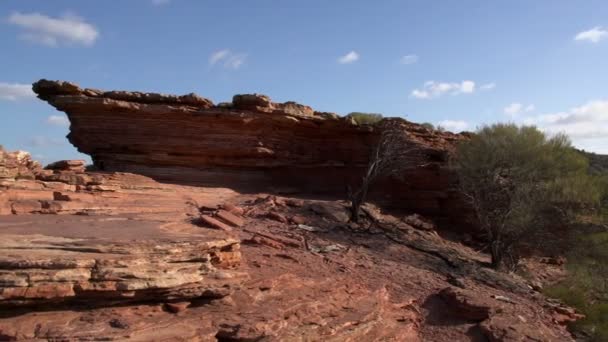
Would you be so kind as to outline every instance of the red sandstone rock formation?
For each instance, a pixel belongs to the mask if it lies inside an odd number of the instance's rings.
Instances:
[[[228,189],[162,184],[144,176],[120,173],[60,170],[34,171],[36,179],[13,178],[0,182],[0,207],[10,208],[0,219],[0,340],[105,340],[228,341],[286,340],[337,341],[395,341],[528,340],[571,341],[563,325],[581,317],[570,308],[548,300],[531,288],[529,281],[480,266],[488,257],[460,244],[442,239],[434,230],[433,221],[421,216],[388,216],[375,206],[365,205],[364,212],[373,219],[374,225],[348,223],[348,211],[345,202],[238,193]],[[200,219],[206,215],[230,229],[221,230]]]
[[[17,179],[35,179],[35,173],[41,169],[41,165],[37,161],[33,161],[29,153],[23,151],[7,152],[0,145],[0,182],[7,181],[13,181]]]
[[[224,186],[253,191],[294,191],[332,194],[341,197],[346,196],[346,187],[358,183],[366,165],[371,146],[378,137],[378,129],[368,125],[360,125],[331,113],[316,112],[312,108],[292,102],[275,103],[265,95],[236,95],[231,102],[214,106],[211,101],[193,94],[178,96],[147,93],[82,89],[72,83],[40,80],[32,87],[39,97],[67,114],[71,122],[69,140],[82,152],[90,155],[98,169],[138,173],[160,180],[184,184],[196,184],[208,186]],[[444,219],[450,223],[463,223],[468,213],[454,186],[452,177],[446,166],[447,154],[462,136],[446,132],[431,131],[417,124],[398,119],[413,146],[417,146],[417,152],[413,154],[411,166],[397,177],[382,180],[372,189],[371,198],[385,205]]]
[[[348,222],[348,209],[343,201],[242,193],[226,188],[163,184],[141,175],[109,171],[83,172],[80,162],[66,161],[44,170],[23,153],[0,153],[0,183],[0,340],[60,340],[271,341],[294,340],[327,341],[572,341],[564,325],[581,318],[573,309],[548,299],[538,292],[537,279],[527,279],[490,270],[488,256],[455,242],[443,239],[435,232],[436,214],[449,214],[445,205],[454,199],[444,157],[459,136],[429,132],[412,123],[402,122],[404,129],[420,152],[413,157],[413,165],[428,164],[432,167],[404,170],[407,182],[396,179],[385,180],[379,190],[391,189],[392,201],[412,196],[421,203],[401,202],[397,204],[431,212],[434,217],[388,215],[369,203],[363,209],[369,221],[356,224]],[[131,169],[177,182],[182,169],[188,182],[235,185],[235,178],[221,178],[225,171],[244,181],[276,179],[279,184],[306,190],[331,190],[332,177],[356,178],[356,169],[364,167],[366,156],[363,141],[372,142],[377,134],[372,127],[362,127],[294,103],[276,104],[261,95],[237,96],[232,104],[214,107],[211,102],[195,95],[175,96],[82,89],[66,82],[39,82],[35,87],[40,96],[67,112],[72,122],[71,140],[78,146],[90,150],[96,162],[120,169]],[[162,124],[186,131],[181,135],[162,131]],[[254,152],[247,148],[247,142],[262,142]],[[194,139],[196,130],[206,133],[205,139]],[[152,135],[163,139],[143,139]],[[303,149],[308,138],[312,144]]]

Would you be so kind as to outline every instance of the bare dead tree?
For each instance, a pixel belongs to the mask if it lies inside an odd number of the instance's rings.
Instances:
[[[351,221],[358,222],[361,207],[366,200],[370,186],[380,177],[387,177],[397,173],[405,167],[411,164],[412,153],[415,149],[409,141],[406,132],[401,125],[402,121],[398,119],[385,119],[378,123],[376,127],[382,131],[378,141],[371,152],[367,168],[359,186],[355,191],[349,188],[348,197],[351,204],[350,208],[351,214]]]

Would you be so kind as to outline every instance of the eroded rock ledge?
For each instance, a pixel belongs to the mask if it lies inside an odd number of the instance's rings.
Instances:
[[[232,286],[237,285],[244,276],[230,269],[240,262],[239,242],[232,239],[173,239],[169,236],[159,237],[153,240],[121,241],[117,237],[71,238],[62,236],[61,223],[48,227],[45,235],[38,234],[26,235],[27,227],[23,227],[20,235],[2,234],[0,245],[0,306],[41,305],[55,303],[72,303],[77,302],[95,305],[108,306],[114,302],[122,304],[130,302],[174,300],[205,297],[220,298],[229,294]],[[102,232],[104,225],[117,224],[120,220],[109,220],[100,223]],[[140,231],[145,236],[150,232]]]
[[[294,102],[276,103],[266,96],[257,94],[235,95],[232,102],[218,104],[194,94],[179,96],[148,93],[83,89],[74,83],[40,80],[32,87],[40,98],[67,114],[71,122],[69,140],[80,151],[90,155],[98,168],[104,170],[139,173],[160,180],[183,184],[228,187],[254,192],[273,190],[333,194],[344,198],[347,186],[357,184],[366,165],[370,150],[380,133],[371,125],[361,125],[332,113],[320,112]],[[393,119],[398,120],[417,152],[413,154],[411,166],[397,177],[381,180],[370,195],[383,205],[397,207],[444,220],[450,224],[461,224],[468,215],[466,207],[454,187],[454,180],[446,166],[448,153],[463,136],[447,132],[432,131],[420,125],[400,119]]]

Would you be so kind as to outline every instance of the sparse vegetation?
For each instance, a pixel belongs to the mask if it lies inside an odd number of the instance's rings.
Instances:
[[[565,303],[574,307],[584,314],[585,318],[574,323],[570,328],[577,334],[586,336],[588,341],[608,341],[608,232],[601,232],[580,237],[578,242],[573,242],[574,248],[568,254],[568,260],[567,267],[569,275],[565,281],[546,290],[545,293],[549,296],[562,299]]]
[[[432,131],[443,132],[445,131],[445,128],[443,126],[439,125],[436,126],[431,123],[427,122],[423,122],[425,123],[420,124],[424,127]]]
[[[582,154],[586,156],[589,160],[590,164],[590,171],[595,174],[604,175],[608,174],[608,155],[596,154],[596,153],[581,151]]]
[[[362,125],[364,124],[368,125],[372,125],[377,123],[381,121],[383,119],[383,115],[378,113],[353,112],[351,112],[345,117],[350,118],[351,118],[357,123]]]
[[[486,235],[493,268],[510,269],[515,267],[524,247],[535,247],[550,240],[546,238],[551,229],[566,226],[583,211],[596,209],[602,193],[597,189],[595,179],[589,176],[587,159],[571,147],[569,139],[562,134],[549,138],[535,127],[510,124],[496,124],[480,128],[471,140],[460,145],[454,163],[455,169],[459,176],[461,188],[475,210],[478,222]]]
[[[381,131],[380,138],[374,147],[370,155],[369,162],[360,184],[356,190],[349,189],[348,194],[348,198],[351,204],[350,208],[351,214],[351,221],[358,222],[361,205],[365,202],[370,186],[380,177],[385,176],[389,176],[396,173],[409,163],[408,157],[414,149],[408,144],[398,118],[391,120],[383,120],[377,125]]]
[[[562,282],[545,290],[545,294],[552,297],[561,299],[567,304],[574,307],[586,317],[572,324],[570,328],[578,336],[587,341],[608,341],[608,335],[608,197],[608,165],[606,156],[590,153],[581,152],[581,154],[589,158],[590,165],[589,172],[595,182],[595,191],[600,191],[600,209],[596,215],[586,218],[585,222],[586,230],[575,231],[568,239],[568,243],[571,248],[566,254],[568,277]]]

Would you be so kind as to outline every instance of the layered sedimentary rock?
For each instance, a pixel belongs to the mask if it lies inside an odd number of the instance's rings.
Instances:
[[[0,182],[9,181],[13,181],[17,179],[35,179],[35,173],[42,168],[40,164],[32,159],[29,153],[23,151],[7,152],[0,145]]]
[[[13,215],[0,217],[0,340],[41,340],[230,341],[502,341],[572,341],[563,324],[580,318],[573,309],[548,300],[529,286],[529,281],[515,275],[497,272],[479,265],[489,262],[487,256],[458,243],[440,238],[430,222],[420,216],[406,217],[388,215],[368,203],[364,210],[376,223],[372,230],[368,224],[347,223],[348,210],[344,202],[264,195],[233,193],[228,199],[220,188],[207,189],[207,195],[196,199],[201,207],[191,213],[187,193],[194,197],[205,188],[159,184],[140,176],[115,174],[113,196],[122,198],[131,212],[93,212],[89,215]],[[168,199],[158,196],[164,189],[182,209],[168,207],[166,212],[150,212],[144,207],[158,197],[166,206]],[[208,215],[232,225],[229,232],[197,219]],[[67,197],[101,190],[66,190],[61,193]],[[9,189],[14,190],[32,181],[18,179]],[[133,196],[136,191],[147,195],[148,200]]]
[[[86,169],[86,162],[83,160],[61,160],[50,164],[45,167],[45,169],[50,170],[67,171],[80,172],[84,172]]]
[[[78,150],[91,156],[96,167],[103,170],[130,172],[146,175],[163,181],[210,186],[225,186],[247,190],[305,191],[311,193],[323,193],[345,196],[348,186],[356,186],[367,164],[370,148],[379,137],[378,129],[369,125],[361,125],[332,113],[315,112],[312,108],[292,102],[274,103],[267,96],[254,94],[235,96],[232,102],[215,105],[210,101],[194,94],[179,96],[133,92],[83,89],[72,83],[41,80],[32,87],[40,98],[67,114],[71,122],[69,139]],[[416,152],[410,166],[397,176],[379,181],[370,196],[382,204],[409,210],[437,218],[449,219],[450,223],[461,223],[466,215],[465,207],[454,187],[453,178],[446,167],[447,154],[463,136],[446,132],[431,131],[420,125],[398,119]]]
[[[116,230],[110,229],[110,225],[116,225],[116,220],[97,220],[97,230],[94,238],[71,237],[64,230],[72,228],[73,220],[64,220],[51,225],[48,218],[46,223],[39,222],[39,226],[19,227],[17,234],[2,234],[0,245],[0,306],[16,306],[74,302],[106,306],[116,303],[185,299],[205,297],[220,298],[229,294],[232,286],[237,285],[242,277],[236,272],[225,269],[238,265],[240,258],[238,241],[228,238],[192,237],[187,239],[160,233],[144,224],[138,226],[141,240],[122,240]],[[92,234],[85,229],[82,233],[86,236]],[[108,231],[112,232],[111,236],[105,236]]]

